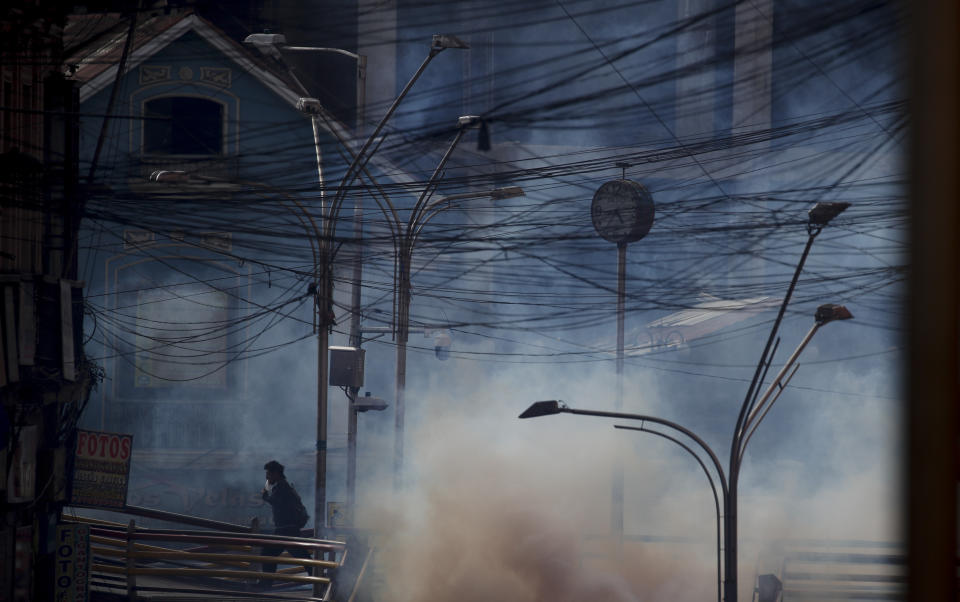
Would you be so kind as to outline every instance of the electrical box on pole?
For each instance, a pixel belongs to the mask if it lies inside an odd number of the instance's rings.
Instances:
[[[361,388],[364,383],[364,366],[365,350],[352,347],[344,347],[330,346],[329,351],[329,386]]]

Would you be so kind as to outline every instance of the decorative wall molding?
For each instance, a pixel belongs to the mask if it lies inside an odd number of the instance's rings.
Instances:
[[[171,79],[171,67],[158,65],[141,65],[139,68],[139,85],[145,85],[163,81],[167,81]]]

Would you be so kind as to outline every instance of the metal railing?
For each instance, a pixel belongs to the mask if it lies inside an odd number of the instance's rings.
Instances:
[[[782,585],[781,602],[796,602],[806,600],[835,601],[852,600],[871,601],[906,600],[906,555],[901,546],[889,542],[861,541],[789,541],[779,543],[779,552],[782,556],[778,577]]]
[[[91,589],[127,596],[129,600],[167,594],[189,594],[196,598],[208,597],[212,599],[254,597],[260,599],[291,599],[324,602],[332,599],[334,578],[347,559],[346,544],[339,541],[256,533],[256,522],[249,527],[190,517],[192,523],[203,522],[219,531],[138,528],[133,518],[126,524],[74,516],[73,521],[90,525]],[[261,548],[279,548],[308,551],[311,558],[264,554]],[[262,571],[263,564],[277,565],[276,573]],[[148,511],[153,516],[169,520],[169,513]],[[234,527],[225,531],[224,526]]]

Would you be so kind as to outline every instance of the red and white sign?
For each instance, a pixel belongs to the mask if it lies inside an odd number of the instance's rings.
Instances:
[[[127,488],[132,448],[132,435],[78,430],[77,443],[74,462],[70,505],[82,506],[124,508],[126,501]]]

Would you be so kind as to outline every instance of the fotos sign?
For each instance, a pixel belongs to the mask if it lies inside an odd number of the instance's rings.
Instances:
[[[132,448],[132,436],[120,434],[78,430],[76,454],[74,463],[70,505],[115,508],[121,508],[125,506]]]
[[[56,585],[55,602],[87,602],[89,598],[90,546],[89,525],[59,525],[56,532],[57,536],[55,577]]]

